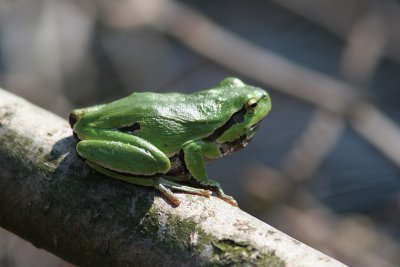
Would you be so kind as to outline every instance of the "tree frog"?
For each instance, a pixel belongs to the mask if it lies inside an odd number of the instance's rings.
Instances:
[[[213,88],[191,94],[140,92],[110,103],[71,111],[69,118],[70,123],[77,141],[76,151],[90,167],[110,177],[122,180],[136,185],[151,186],[159,190],[173,205],[178,206],[181,202],[171,190],[200,195],[208,197],[214,192],[223,200],[235,206],[237,202],[232,197],[225,194],[218,182],[208,178],[205,161],[217,159],[245,147],[254,136],[256,129],[271,109],[271,100],[267,92],[259,88],[247,85],[237,78],[226,78]]]

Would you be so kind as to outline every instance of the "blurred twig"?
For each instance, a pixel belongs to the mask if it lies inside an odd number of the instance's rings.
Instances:
[[[372,76],[379,61],[384,53],[388,35],[384,14],[378,4],[370,4],[354,24],[347,39],[347,44],[344,50],[342,60],[342,76],[348,81],[365,87]]]
[[[246,179],[245,190],[265,203],[282,201],[283,197],[287,201],[293,201],[292,197],[303,183],[310,178],[332,149],[339,139],[344,129],[344,122],[339,116],[322,110],[317,110],[314,114],[307,128],[292,149],[283,160],[280,168],[276,170],[266,167],[253,167]]]
[[[382,51],[385,56],[400,61],[400,28],[396,26],[400,24],[400,6],[398,1],[394,0],[341,0],[337,1],[321,0],[274,0],[275,3],[288,9],[292,12],[296,13],[302,16],[318,25],[323,27],[344,39],[348,38],[360,22],[360,14],[361,18],[365,15],[365,11],[371,10],[371,6],[376,9],[377,8],[383,17],[385,26],[384,32],[387,36],[385,50]]]
[[[351,120],[351,124],[355,130],[370,142],[395,163],[400,167],[400,137],[399,135],[400,131],[399,127],[376,107],[367,103],[360,103],[359,105],[352,115]]]
[[[343,119],[336,115],[322,110],[317,110],[314,114],[309,125],[300,138],[294,147],[285,158],[281,168],[283,173],[293,181],[300,183],[311,176],[329,153],[340,138],[345,126]]]

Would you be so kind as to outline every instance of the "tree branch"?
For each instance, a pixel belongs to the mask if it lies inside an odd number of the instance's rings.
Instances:
[[[208,198],[182,194],[178,194],[182,204],[177,208],[170,206],[155,189],[132,185],[106,177],[90,169],[75,153],[75,141],[71,134],[71,130],[66,121],[29,103],[22,99],[0,89],[0,225],[35,244],[77,265],[114,266],[182,266],[215,265],[241,265],[246,264],[264,266],[344,266],[340,263],[299,242],[237,208],[231,206],[215,197]]]

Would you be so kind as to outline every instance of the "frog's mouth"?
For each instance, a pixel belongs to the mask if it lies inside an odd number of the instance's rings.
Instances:
[[[254,132],[258,129],[260,125],[262,120],[261,120],[255,124],[254,125],[250,127],[250,132]]]

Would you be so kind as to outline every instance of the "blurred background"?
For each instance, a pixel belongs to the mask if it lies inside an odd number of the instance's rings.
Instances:
[[[237,199],[242,209],[307,244],[351,266],[400,266],[400,4],[394,0],[292,0],[270,1],[208,0],[198,1],[146,0],[0,0],[0,86],[66,119],[70,109],[112,101],[136,91],[175,91],[188,93],[211,87],[227,76],[238,76],[247,83],[267,89],[272,97],[273,108],[252,143],[245,150],[209,164],[210,176],[220,181],[225,191]],[[37,248],[0,228],[0,266],[72,266],[51,254]]]

